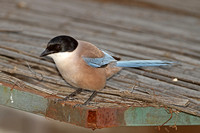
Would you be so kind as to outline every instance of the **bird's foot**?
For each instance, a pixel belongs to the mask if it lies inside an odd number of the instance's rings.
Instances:
[[[68,100],[71,99],[69,100],[73,99],[72,100],[76,98],[72,98],[78,94],[79,94],[83,91],[81,90],[83,89],[79,88],[78,89],[67,96],[65,98],[61,99],[55,99],[55,103],[59,102],[63,102]]]
[[[65,98],[61,99],[55,99],[56,102],[63,102],[68,100],[72,98],[73,97],[66,96]]]
[[[97,95],[97,92],[95,90],[90,97],[82,104],[77,104],[73,106],[74,108],[77,107],[81,107],[86,106],[90,104],[89,102]]]
[[[75,104],[73,107],[73,108],[86,106],[87,105],[79,104]]]

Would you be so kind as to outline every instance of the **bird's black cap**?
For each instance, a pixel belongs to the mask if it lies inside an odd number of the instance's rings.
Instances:
[[[47,47],[43,53],[42,51],[42,55],[41,53],[40,57],[45,56],[49,54],[61,52],[71,52],[75,50],[78,45],[78,44],[77,40],[69,36],[61,35],[56,37],[55,37],[48,42]]]

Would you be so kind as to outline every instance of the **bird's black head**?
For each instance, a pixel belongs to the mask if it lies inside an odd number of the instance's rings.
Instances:
[[[47,47],[43,53],[42,51],[42,55],[41,53],[40,57],[55,53],[62,52],[71,52],[75,50],[78,45],[77,39],[76,41],[74,38],[73,38],[69,36],[62,35],[60,36],[55,37],[48,42]]]

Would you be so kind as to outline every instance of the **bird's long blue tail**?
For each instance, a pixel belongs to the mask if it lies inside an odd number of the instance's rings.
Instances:
[[[136,67],[134,68],[140,67],[155,66],[162,66],[169,65],[175,62],[170,61],[160,60],[131,60],[129,61],[117,61],[116,64],[117,67]]]

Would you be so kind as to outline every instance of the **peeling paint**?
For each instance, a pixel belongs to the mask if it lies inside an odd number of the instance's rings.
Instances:
[[[13,103],[14,103],[13,97],[11,92],[10,94],[10,102]]]
[[[45,114],[47,106],[48,100],[43,97],[39,95],[37,95],[33,93],[23,91],[15,89],[12,90],[12,92],[10,87],[0,86],[0,104],[11,107],[22,110],[24,111],[37,113],[43,115],[41,114]]]
[[[144,107],[143,107],[138,107],[134,108],[130,108],[127,110],[124,112],[126,124],[128,126],[160,126],[170,118],[171,114],[166,111],[165,108]],[[187,113],[180,112],[178,113],[173,113],[173,115],[172,119],[168,121],[165,125],[199,125],[200,123],[200,117],[187,114]]]

